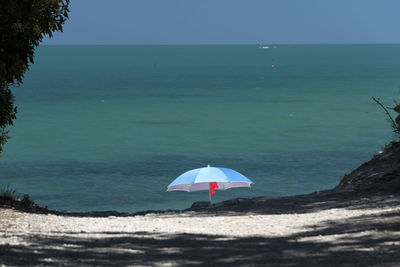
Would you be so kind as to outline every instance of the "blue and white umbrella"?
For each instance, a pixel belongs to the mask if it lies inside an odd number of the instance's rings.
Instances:
[[[173,191],[177,190],[184,191],[193,192],[193,191],[210,190],[212,183],[217,183],[216,189],[221,190],[238,187],[249,187],[253,182],[249,179],[243,175],[238,172],[231,169],[218,167],[209,167],[200,168],[191,170],[184,173],[175,179],[168,187],[167,191]],[[211,200],[211,192],[210,194],[210,202]]]

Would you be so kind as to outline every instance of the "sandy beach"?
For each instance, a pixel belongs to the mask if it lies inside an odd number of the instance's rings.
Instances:
[[[400,197],[395,194],[376,195],[369,198],[349,192],[328,192],[283,198],[268,198],[240,199],[217,204],[207,209],[153,213],[131,216],[115,214],[109,216],[105,213],[98,218],[85,213],[57,214],[39,214],[23,212],[8,208],[0,208],[0,263],[4,266],[140,266],[216,265],[237,266],[259,265],[269,266],[399,266],[400,240]]]

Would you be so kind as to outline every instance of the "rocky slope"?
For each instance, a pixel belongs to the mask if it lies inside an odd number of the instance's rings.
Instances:
[[[247,199],[238,198],[210,205],[208,202],[202,202],[194,203],[189,211],[204,211],[209,212],[216,211],[229,211],[242,212],[249,211],[261,213],[302,213],[334,208],[364,206],[384,206],[389,202],[393,205],[400,205],[400,142],[392,142],[381,152],[373,157],[373,158],[342,178],[338,185],[334,189],[326,190],[304,195],[284,197],[259,197]]]
[[[391,181],[395,180],[400,178],[400,142],[392,142],[384,151],[376,155],[369,161],[363,164],[349,174],[345,175],[342,179],[339,184],[336,188],[348,187],[349,186],[357,188],[357,187],[374,184]]]

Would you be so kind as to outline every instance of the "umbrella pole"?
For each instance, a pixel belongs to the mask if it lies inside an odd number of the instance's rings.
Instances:
[[[209,183],[209,197],[210,205],[212,203],[211,194],[211,183]]]

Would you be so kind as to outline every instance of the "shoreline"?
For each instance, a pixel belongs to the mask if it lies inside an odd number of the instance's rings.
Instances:
[[[0,206],[0,266],[184,266],[193,265],[224,266],[247,266],[251,265],[280,266],[399,266],[400,240],[400,143],[396,143],[343,178],[338,187],[309,194],[285,197],[271,197],[239,198],[212,204],[198,203],[185,210],[147,211],[132,213],[121,213],[113,211],[97,212],[74,212],[50,210],[38,206],[28,199]]]
[[[336,187],[332,189],[323,190],[307,194],[303,194],[290,196],[263,196],[248,198],[237,198],[220,202],[211,203],[204,201],[194,202],[191,207],[180,210],[146,210],[129,213],[111,210],[107,211],[92,211],[80,212],[64,210],[53,210],[39,206],[32,201],[25,203],[20,200],[10,200],[5,202],[0,200],[0,208],[5,208],[14,209],[18,211],[36,214],[53,215],[75,217],[107,217],[111,216],[122,217],[126,217],[143,216],[149,214],[177,214],[189,212],[216,214],[223,212],[248,213],[264,213],[269,214],[290,213],[305,213],[327,209],[340,208],[363,204],[364,205],[378,203],[382,198],[400,196],[400,179],[393,180],[374,184],[351,186]]]

